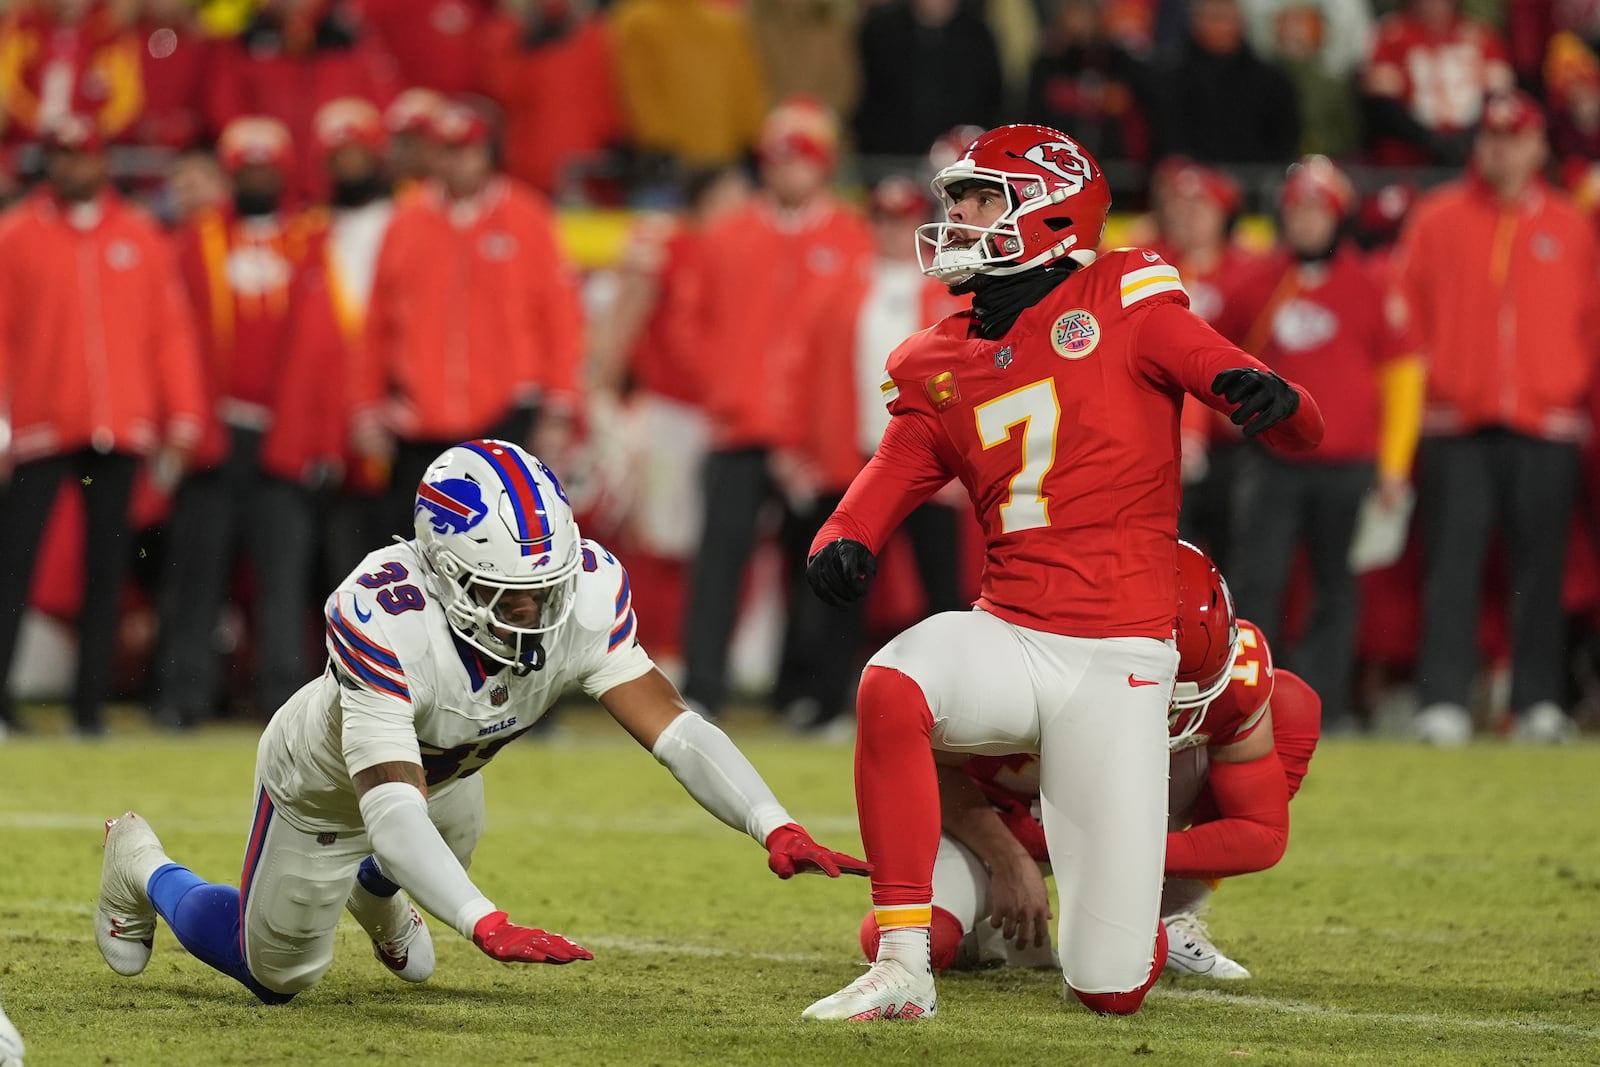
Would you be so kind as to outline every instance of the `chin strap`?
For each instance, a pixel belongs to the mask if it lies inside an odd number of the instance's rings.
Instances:
[[[524,659],[519,661],[513,668],[513,673],[518,677],[524,677],[530,673],[543,670],[546,662],[546,655],[542,640],[534,644],[531,650],[533,659],[531,663]]]

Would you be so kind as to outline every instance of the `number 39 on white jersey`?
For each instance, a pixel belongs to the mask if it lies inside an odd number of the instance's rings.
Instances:
[[[567,623],[546,638],[543,668],[522,674],[493,663],[454,636],[438,603],[428,592],[413,542],[398,543],[370,554],[328,599],[325,611],[328,670],[300,690],[275,715],[262,739],[258,760],[263,783],[287,819],[310,831],[357,829],[362,824],[351,778],[362,769],[389,761],[421,762],[431,790],[477,772],[503,747],[533,726],[570,685],[579,685],[593,697],[648,672],[654,665],[639,643],[627,572],[599,543],[584,540],[574,610]]]

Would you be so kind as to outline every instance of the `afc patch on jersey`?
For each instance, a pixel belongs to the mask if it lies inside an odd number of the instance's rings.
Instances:
[[[1057,354],[1069,360],[1081,359],[1092,353],[1098,345],[1101,337],[1101,329],[1097,320],[1087,309],[1078,308],[1067,311],[1055,320],[1051,332],[1052,345]]]

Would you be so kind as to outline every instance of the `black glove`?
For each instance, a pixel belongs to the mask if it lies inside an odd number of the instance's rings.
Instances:
[[[1246,437],[1254,437],[1294,414],[1300,405],[1300,396],[1296,390],[1275,373],[1249,368],[1239,368],[1218,373],[1211,385],[1212,391],[1236,406],[1230,417],[1234,424],[1243,427]]]
[[[877,573],[874,554],[859,542],[841,537],[823,547],[808,562],[806,577],[818,597],[835,608],[844,608],[865,595],[871,578]]]

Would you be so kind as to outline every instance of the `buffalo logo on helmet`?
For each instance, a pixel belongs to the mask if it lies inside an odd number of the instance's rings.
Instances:
[[[1081,359],[1092,353],[1099,343],[1101,332],[1098,322],[1088,310],[1079,308],[1066,312],[1055,321],[1052,328],[1052,345],[1058,354],[1069,360]]]
[[[481,489],[474,481],[462,478],[446,478],[435,482],[422,482],[418,489],[416,512],[428,511],[434,532],[440,534],[463,533],[475,527],[488,513]]]
[[[1078,145],[1069,141],[1054,141],[1036,144],[1025,151],[1020,157],[1035,165],[1056,175],[1071,185],[1074,194],[1096,178],[1095,164],[1086,156]]]

